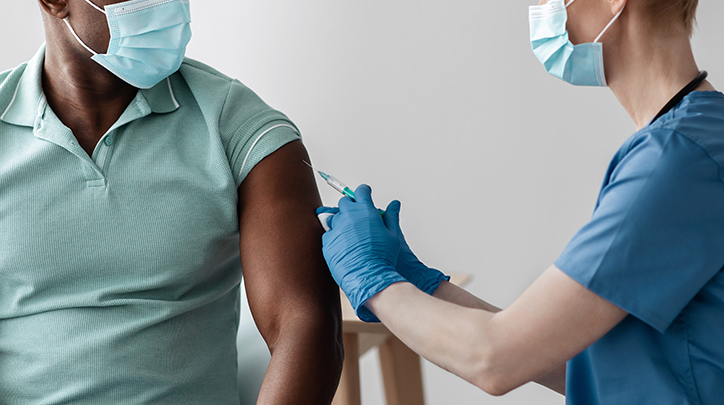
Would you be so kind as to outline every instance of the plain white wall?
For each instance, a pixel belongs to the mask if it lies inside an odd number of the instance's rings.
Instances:
[[[362,181],[372,185],[378,206],[395,199],[403,201],[402,224],[411,246],[426,263],[448,272],[468,272],[476,277],[467,289],[495,304],[506,307],[554,260],[574,233],[589,218],[606,166],[618,146],[636,130],[609,90],[575,88],[548,76],[529,50],[526,0],[388,0],[384,1],[287,0],[193,1],[192,6],[194,36],[188,54],[242,80],[273,106],[288,114],[300,127],[315,165],[354,187]],[[563,397],[532,384],[496,399],[426,362],[424,369],[428,404],[564,404]],[[3,39],[0,72],[30,58],[44,39],[39,13],[35,0],[1,0],[0,35]],[[709,70],[713,85],[724,87],[724,54],[719,43],[724,36],[724,1],[702,0],[699,13],[699,27],[693,41],[700,68]],[[364,404],[384,403],[375,353],[362,358]],[[339,196],[324,184],[319,185],[325,204],[335,204]],[[248,329],[241,335],[254,339]]]

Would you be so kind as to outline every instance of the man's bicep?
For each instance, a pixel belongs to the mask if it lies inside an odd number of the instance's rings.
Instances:
[[[312,172],[302,161],[309,158],[301,141],[294,141],[284,146],[260,162],[251,172],[239,188],[240,249],[243,271],[249,303],[256,322],[267,343],[275,344],[282,322],[290,317],[308,317],[312,322],[328,319],[334,324],[334,318],[338,319],[339,303],[338,290],[326,266],[322,253],[321,238],[323,231],[315,215],[315,210],[321,203]]]

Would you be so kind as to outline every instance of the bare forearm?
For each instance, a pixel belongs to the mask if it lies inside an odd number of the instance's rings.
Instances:
[[[444,280],[433,294],[433,297],[455,304],[469,308],[483,309],[494,314],[502,310],[482,300],[465,290]],[[566,364],[564,363],[533,381],[565,396],[565,386]]]
[[[432,296],[447,302],[462,306],[467,308],[480,309],[493,313],[498,313],[501,309],[494,306],[486,302],[452,283],[443,280],[443,281],[435,291]]]
[[[535,382],[552,390],[562,395],[565,395],[566,381],[566,363],[564,363],[559,366],[551,370],[547,373],[535,379]]]
[[[337,331],[333,330],[336,321],[330,320],[325,322],[305,319],[300,319],[292,322],[288,322],[281,329],[276,343],[270,346],[272,358],[259,395],[258,404],[330,404],[338,384],[343,362],[343,349]]]
[[[486,349],[493,346],[486,335],[479,333],[482,325],[488,324],[494,316],[491,312],[461,306],[426,295],[409,283],[396,283],[369,300],[367,305],[394,334],[413,350],[430,361],[489,392],[493,390],[479,377],[486,371],[479,369],[485,365],[487,355]]]

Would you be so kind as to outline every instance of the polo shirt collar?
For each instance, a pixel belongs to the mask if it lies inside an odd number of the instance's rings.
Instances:
[[[0,119],[5,122],[16,125],[32,127],[42,105],[41,100],[43,99],[42,86],[42,68],[44,60],[45,50],[45,44],[43,44],[36,54],[26,65],[23,73],[16,86],[3,86],[2,92],[8,91],[12,93],[9,104],[0,113]]]
[[[150,89],[140,90],[141,92],[148,102],[152,112],[158,114],[169,113],[177,110],[180,106],[175,96],[172,84],[174,74],[173,76],[168,77]]]
[[[15,125],[33,127],[36,119],[42,112],[44,97],[42,86],[42,76],[46,47],[44,43],[27,65],[16,86],[3,86],[0,92],[12,92],[11,101],[4,109],[0,110],[0,120]],[[151,111],[158,114],[169,113],[177,110],[180,106],[175,96],[172,84],[172,76],[167,78],[150,89],[139,91],[147,101]],[[0,94],[0,99],[7,99],[2,95]]]

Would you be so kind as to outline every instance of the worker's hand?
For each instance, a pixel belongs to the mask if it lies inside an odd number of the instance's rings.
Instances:
[[[325,232],[331,230],[330,223],[333,216],[339,213],[339,208],[323,206],[316,209],[316,214]]]
[[[395,264],[395,269],[409,282],[425,293],[432,295],[444,279],[449,281],[450,277],[435,269],[430,268],[421,262],[412,251],[407,243],[398,223],[398,232],[400,239],[400,249],[397,260]],[[319,207],[316,212],[322,225],[327,232],[330,228],[330,223],[333,216],[339,213],[339,208],[331,207]]]
[[[367,322],[380,322],[364,305],[367,300],[393,283],[407,281],[394,269],[400,249],[399,219],[400,201],[394,201],[389,204],[383,218],[372,202],[370,186],[362,185],[355,190],[356,202],[344,196],[339,203],[339,213],[333,216],[328,222],[331,229],[323,235],[323,253],[334,279],[346,294],[360,319]]]
[[[400,246],[400,250],[395,267],[399,274],[403,276],[406,280],[414,285],[423,292],[432,295],[443,280],[449,281],[450,277],[436,269],[430,268],[421,262],[412,251],[407,243],[401,230],[399,228]]]

